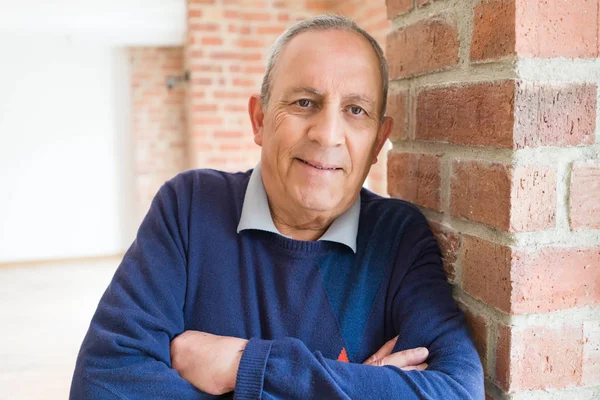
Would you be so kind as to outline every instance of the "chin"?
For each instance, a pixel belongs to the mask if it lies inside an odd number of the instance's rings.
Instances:
[[[338,207],[340,203],[340,199],[328,192],[321,192],[311,191],[308,193],[302,193],[299,197],[299,202],[303,208],[314,211],[326,212],[331,211]]]

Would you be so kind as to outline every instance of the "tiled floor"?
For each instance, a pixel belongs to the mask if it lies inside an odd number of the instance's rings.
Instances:
[[[76,356],[95,309],[119,262],[118,257],[99,261],[67,262],[60,264],[47,264],[0,267],[0,399],[21,400],[29,399],[62,400],[67,399]]]

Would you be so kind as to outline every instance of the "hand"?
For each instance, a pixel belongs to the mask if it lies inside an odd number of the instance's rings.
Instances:
[[[218,395],[233,391],[235,387],[237,374],[243,350],[246,346],[247,340],[233,337],[221,336],[190,330],[182,333],[171,342],[171,359],[172,367],[179,372],[180,376],[202,391],[209,394]]]
[[[417,370],[421,371],[427,368],[428,364],[424,362],[427,358],[429,354],[427,348],[421,347],[419,348],[406,350],[394,353],[392,351],[399,337],[397,336],[385,343],[379,350],[366,360],[363,364],[377,366],[392,365],[406,371],[413,370]]]

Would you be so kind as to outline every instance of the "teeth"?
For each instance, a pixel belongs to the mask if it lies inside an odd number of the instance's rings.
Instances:
[[[298,159],[301,161],[306,164],[318,169],[323,170],[335,170],[338,168],[326,168],[314,165],[307,162],[301,159]]]

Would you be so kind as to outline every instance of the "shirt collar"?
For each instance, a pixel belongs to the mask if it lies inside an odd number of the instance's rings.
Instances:
[[[242,208],[241,217],[237,229],[238,233],[244,230],[253,229],[266,231],[281,235],[275,226],[272,219],[268,203],[267,195],[263,184],[260,165],[258,164],[251,174],[246,191]],[[360,197],[359,195],[350,208],[334,220],[328,229],[318,240],[332,241],[346,245],[356,254],[356,242],[360,213]]]

